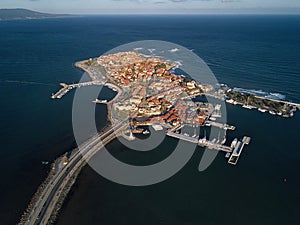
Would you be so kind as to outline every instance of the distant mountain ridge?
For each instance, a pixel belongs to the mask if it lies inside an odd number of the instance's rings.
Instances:
[[[68,17],[73,15],[65,14],[57,14],[43,13],[26,9],[18,8],[16,9],[0,9],[0,20],[9,20],[28,19],[36,19],[49,18]]]

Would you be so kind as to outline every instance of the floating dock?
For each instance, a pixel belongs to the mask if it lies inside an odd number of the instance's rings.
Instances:
[[[228,130],[235,130],[236,128],[236,127],[231,125],[219,123],[214,121],[206,121],[205,124],[205,126],[212,126],[223,129]]]
[[[251,140],[251,138],[246,136],[243,137],[242,141],[240,141],[234,140],[230,147],[223,144],[219,144],[216,140],[210,141],[205,138],[199,139],[195,137],[192,137],[187,134],[183,134],[175,133],[170,130],[166,132],[167,136],[168,136],[182,140],[192,143],[199,145],[197,146],[206,147],[215,150],[225,152],[226,154],[226,158],[229,158],[228,163],[234,165],[236,165],[243,150],[244,146],[249,144]]]
[[[174,133],[170,131],[166,132],[167,136],[173,137],[179,139],[196,144],[202,147],[207,147],[214,150],[221,151],[228,153],[228,152],[230,153],[232,152],[232,148],[228,146],[223,145],[215,142],[204,139],[199,139],[195,137],[192,137],[186,134],[182,134]]]
[[[236,145],[235,144],[234,149],[228,161],[229,164],[236,165],[243,150],[244,146],[249,144],[251,139],[251,138],[246,136],[244,137],[243,137],[242,141],[238,141]]]
[[[232,152],[232,148],[228,146],[217,143],[212,141],[206,140],[206,138],[202,139],[201,138],[198,142],[198,145],[202,147],[209,147],[207,148],[219,151],[222,151],[227,153],[231,153]]]
[[[198,140],[199,139],[195,138],[185,135],[171,132],[167,132],[166,134],[171,137],[172,137],[182,140],[196,144],[198,144]]]

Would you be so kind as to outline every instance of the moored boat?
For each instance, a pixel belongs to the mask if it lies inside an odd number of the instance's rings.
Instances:
[[[268,112],[266,111],[268,110],[260,108],[257,110],[264,113],[264,112]]]
[[[147,130],[144,130],[143,133],[145,135],[147,135],[151,133]]]
[[[229,99],[225,101],[228,103],[233,104],[234,102],[234,100],[233,99]]]
[[[238,139],[236,138],[232,141],[231,146],[231,148],[235,148],[236,144],[238,143]]]

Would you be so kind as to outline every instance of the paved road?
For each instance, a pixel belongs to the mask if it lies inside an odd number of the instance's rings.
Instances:
[[[80,146],[80,151],[76,152],[70,159],[68,164],[57,174],[55,175],[46,187],[43,193],[40,198],[37,202],[26,224],[31,225],[47,224],[50,217],[59,198],[61,192],[70,179],[81,165],[86,162],[84,161],[90,158],[106,144],[115,138],[116,133],[118,133],[124,128],[128,127],[128,123],[119,123],[119,124],[111,128],[103,134],[95,136],[85,143]]]

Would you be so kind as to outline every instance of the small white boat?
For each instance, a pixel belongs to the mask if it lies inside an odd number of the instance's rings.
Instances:
[[[204,122],[206,123],[203,125],[210,127],[212,125],[208,122]]]
[[[151,133],[147,130],[144,130],[143,133],[145,135],[147,135]]]
[[[232,142],[231,144],[231,148],[235,148],[236,144],[237,144],[238,140],[236,137]]]
[[[241,107],[248,109],[252,109],[256,108],[256,107],[248,105],[244,105]]]
[[[103,100],[95,99],[95,100],[91,102],[95,103],[107,103],[107,100]]]
[[[226,139],[225,137],[221,143],[222,145],[225,144],[226,140]]]
[[[264,113],[264,112],[268,112],[266,111],[268,110],[260,108],[257,110]]]
[[[207,142],[206,138],[204,137],[205,138],[199,139],[199,144],[206,144]]]
[[[234,102],[234,100],[232,99],[226,100],[227,103],[233,104]]]

